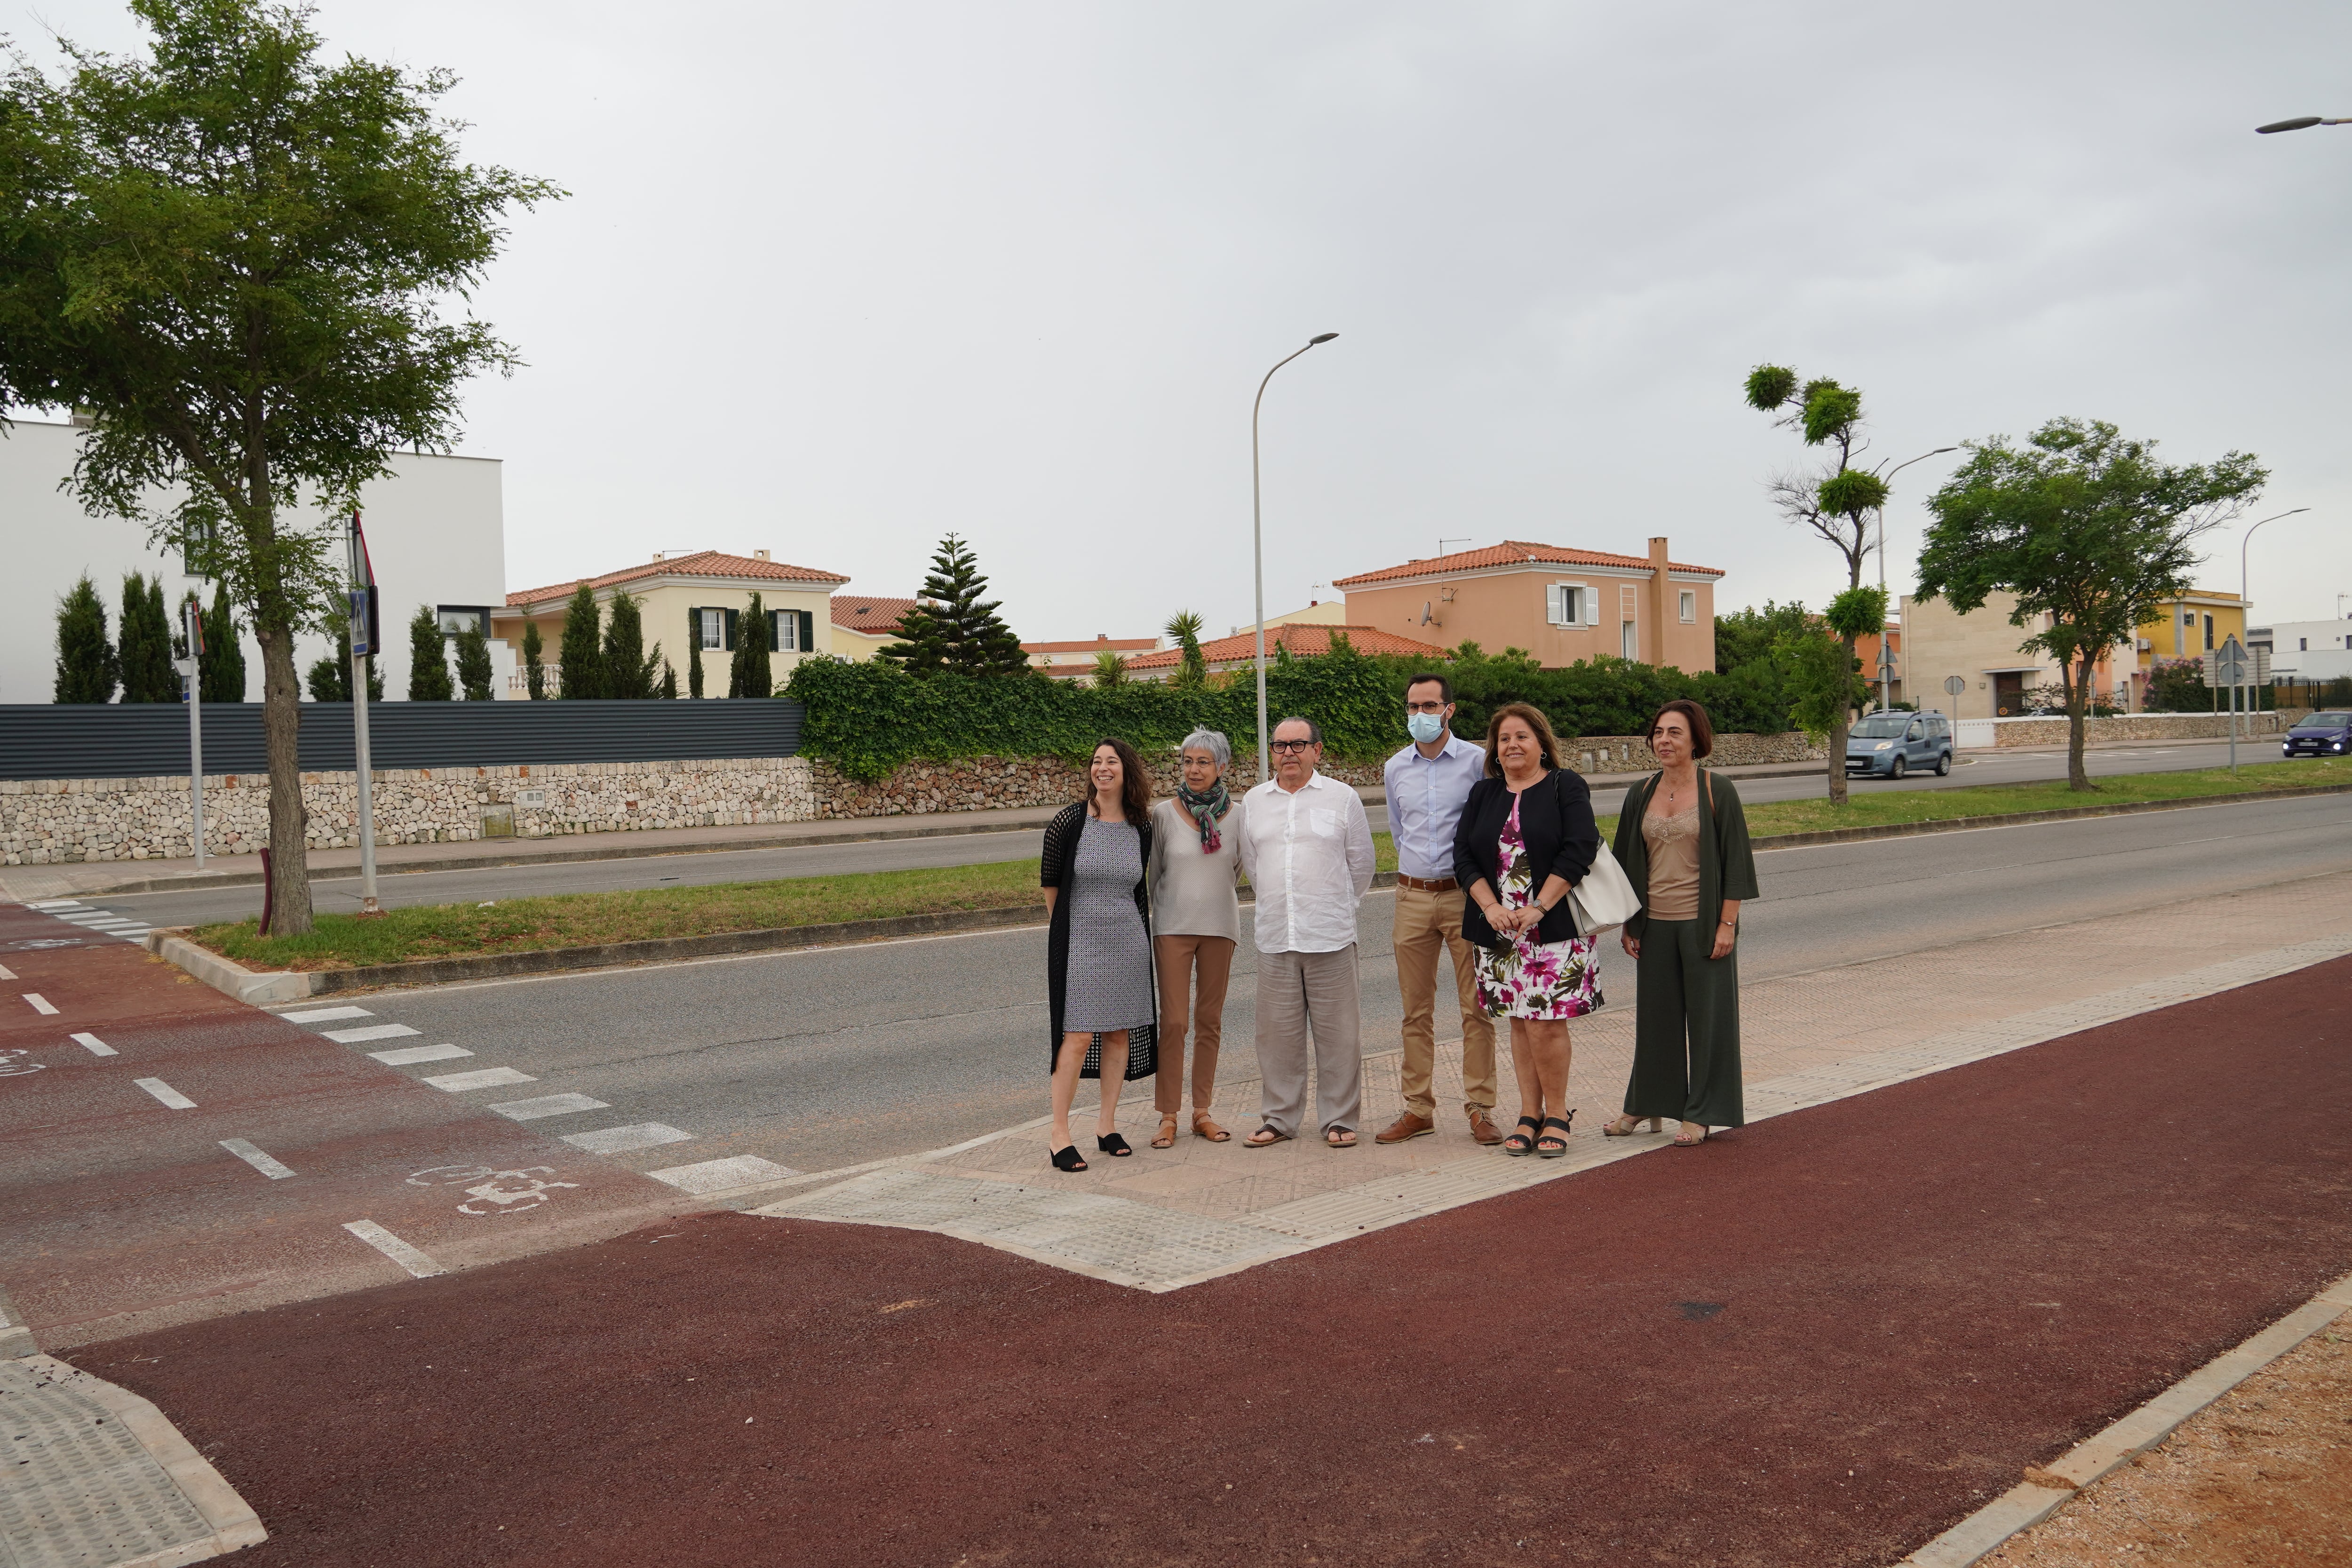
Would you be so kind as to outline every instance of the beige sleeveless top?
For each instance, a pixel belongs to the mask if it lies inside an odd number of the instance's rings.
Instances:
[[[1643,816],[1643,829],[1649,859],[1645,910],[1651,918],[1666,921],[1689,921],[1698,919],[1699,822],[1696,802],[1675,816]]]

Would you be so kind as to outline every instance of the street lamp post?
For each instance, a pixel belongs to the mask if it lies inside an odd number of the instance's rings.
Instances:
[[[1879,651],[1879,711],[1887,711],[1890,707],[1890,691],[1893,660],[1882,614],[1882,624],[1878,629]],[[1879,557],[1880,589],[1884,599],[1887,588],[1885,542],[1885,510],[1883,504],[1878,510],[1878,535],[1876,550]],[[1897,465],[1884,477],[1889,480],[1903,468],[1927,458],[1958,450],[1958,447],[1948,446],[1924,454]]]
[[[2290,510],[2262,519],[2248,527],[2242,538],[2242,564],[2241,605],[2242,622],[2250,640],[2252,628],[2251,624],[2247,548],[2252,533],[2267,522],[2307,511],[2309,508],[2296,508]],[[2231,736],[2234,741],[2237,731],[2234,693]],[[2249,714],[2247,721],[2249,739],[2252,735],[2250,691],[2248,700]],[[2250,644],[2247,658],[2252,657]]]
[[[1275,372],[1312,348],[1338,337],[1336,331],[1315,335],[1307,344],[1272,367],[1262,381],[1253,405],[1252,426],[1253,458],[1253,544],[1256,626],[1255,637],[1255,666],[1257,723],[1257,777],[1261,783],[1271,777],[1268,766],[1269,724],[1266,707],[1266,655],[1263,585],[1262,506],[1260,495],[1259,412],[1266,386]]]

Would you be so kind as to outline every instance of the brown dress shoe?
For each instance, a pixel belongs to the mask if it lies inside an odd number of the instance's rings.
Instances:
[[[1496,1125],[1484,1109],[1473,1109],[1468,1112],[1470,1131],[1475,1142],[1482,1145],[1494,1145],[1504,1142],[1505,1134]]]
[[[1434,1121],[1407,1110],[1387,1128],[1376,1135],[1376,1142],[1383,1145],[1393,1144],[1419,1136],[1434,1132]]]

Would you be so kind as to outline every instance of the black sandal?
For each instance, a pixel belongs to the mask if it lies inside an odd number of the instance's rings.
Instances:
[[[1501,1143],[1502,1152],[1514,1157],[1525,1156],[1534,1152],[1536,1140],[1534,1133],[1514,1130]],[[1532,1116],[1523,1115],[1517,1118],[1517,1126],[1540,1131],[1542,1125],[1540,1120]]]
[[[1568,1150],[1567,1139],[1570,1133],[1570,1124],[1574,1113],[1571,1109],[1566,1121],[1556,1117],[1546,1119],[1541,1125],[1546,1129],[1556,1127],[1560,1130],[1557,1138],[1547,1131],[1535,1142],[1535,1152],[1541,1158],[1557,1158],[1564,1156]]]
[[[1073,1143],[1051,1151],[1051,1161],[1056,1170],[1067,1173],[1078,1173],[1088,1169],[1087,1164]]]
[[[1121,1134],[1115,1131],[1107,1135],[1099,1135],[1097,1140],[1098,1151],[1117,1157],[1126,1157],[1131,1155],[1133,1152]]]

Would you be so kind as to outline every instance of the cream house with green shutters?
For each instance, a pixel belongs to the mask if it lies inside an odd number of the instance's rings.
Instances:
[[[537,624],[553,683],[567,605],[583,580],[603,607],[624,590],[639,601],[646,647],[658,644],[686,696],[690,647],[701,647],[707,697],[726,696],[730,665],[752,595],[758,594],[768,624],[772,683],[781,685],[803,656],[836,653],[831,595],[851,581],[845,575],[774,561],[765,549],[745,556],[713,551],[656,554],[650,562],[598,576],[508,595],[505,608],[492,612],[491,634],[515,649],[515,690],[501,695],[523,696],[521,646],[526,625]]]

